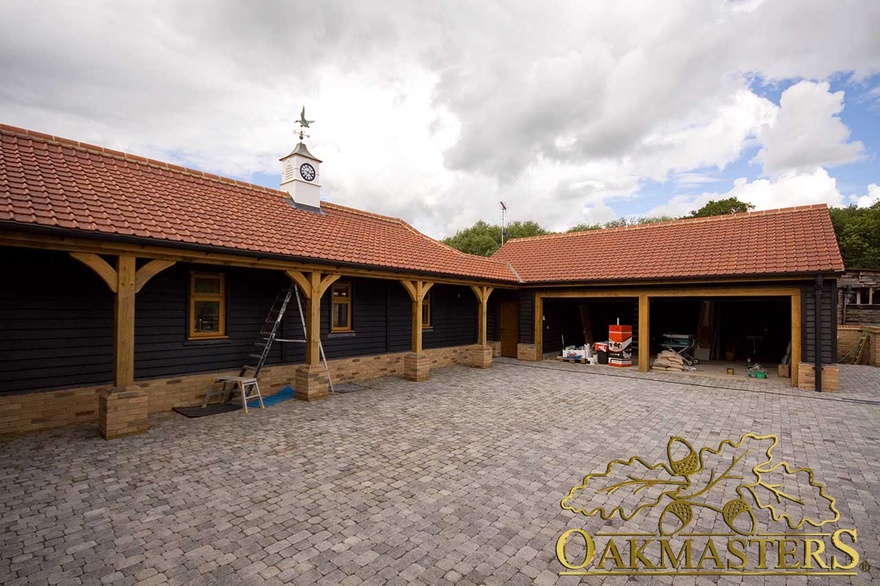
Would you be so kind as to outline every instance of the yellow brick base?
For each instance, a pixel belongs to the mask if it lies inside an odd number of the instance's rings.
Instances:
[[[133,386],[102,389],[98,394],[98,427],[101,434],[107,440],[146,432],[148,428],[148,407],[149,395],[139,387]]]
[[[109,384],[56,391],[36,392],[0,397],[0,435],[20,434],[80,424],[99,425],[99,393],[113,389]],[[175,407],[200,405],[216,376],[238,376],[238,369],[136,381],[136,385],[145,395],[148,415],[169,411]],[[333,360],[328,363],[334,384],[368,380],[386,376],[403,376],[405,351],[399,353],[365,356]],[[263,397],[273,395],[289,385],[295,387],[296,375],[299,364],[265,366],[258,379]],[[430,369],[454,364],[473,365],[476,345],[461,346],[424,350]],[[312,399],[321,398],[319,393],[312,393]]]
[[[839,390],[839,367],[835,365],[822,365],[822,392],[835,392]],[[798,388],[805,390],[815,390],[815,366],[810,363],[806,363],[800,362],[798,372]]]

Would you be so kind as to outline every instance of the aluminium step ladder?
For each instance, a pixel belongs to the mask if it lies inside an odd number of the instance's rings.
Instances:
[[[260,408],[264,408],[261,392],[258,385],[257,379],[268,358],[273,342],[307,344],[306,327],[301,299],[297,284],[294,285],[278,294],[253,345],[254,351],[248,355],[248,363],[243,366],[237,377],[217,377],[214,382],[221,383],[221,388],[209,390],[204,399],[202,407],[206,407],[213,396],[222,395],[222,402],[226,402],[231,394],[236,392],[240,394],[244,411],[248,413],[247,400],[259,399]],[[295,295],[303,334],[303,339],[286,339],[277,337],[285,313],[291,300]],[[334,392],[333,384],[320,336],[318,340],[319,353],[328,378],[330,391]],[[232,385],[231,389],[226,385]]]

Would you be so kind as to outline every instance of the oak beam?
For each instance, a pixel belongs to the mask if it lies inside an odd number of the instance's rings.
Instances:
[[[135,291],[136,293],[140,292],[147,282],[159,273],[168,268],[176,264],[176,261],[157,259],[149,262],[136,271]]]
[[[331,261],[311,260],[286,260],[282,258],[271,258],[222,252],[206,252],[188,249],[148,244],[139,244],[44,234],[29,234],[0,231],[0,246],[106,255],[132,255],[138,258],[171,260],[182,262],[286,271],[290,270],[306,272],[319,271],[326,273],[343,273],[347,276],[354,276],[397,281],[416,277],[425,278],[425,274],[415,275],[418,271],[390,268],[368,268],[363,266],[339,264]],[[520,284],[514,281],[504,282],[487,278],[431,275],[431,282],[470,286],[474,284],[487,285],[502,288],[517,289]]]
[[[117,293],[118,280],[117,271],[101,257],[96,254],[79,252],[69,252],[70,256],[93,270],[108,286],[113,293]]]
[[[136,257],[127,255],[118,257],[116,270],[117,280],[114,314],[114,385],[118,387],[133,385],[134,381],[134,340],[135,318],[136,272]]]

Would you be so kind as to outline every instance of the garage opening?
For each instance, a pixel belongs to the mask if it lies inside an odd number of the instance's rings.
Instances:
[[[545,358],[551,358],[560,355],[563,348],[571,345],[582,347],[587,343],[606,341],[609,336],[609,326],[618,324],[632,326],[633,331],[632,354],[633,365],[637,366],[638,334],[638,298],[607,298],[544,299],[544,316],[542,350]]]
[[[570,346],[582,347],[586,344],[609,341],[609,327],[618,324],[632,326],[632,367],[638,368],[638,350],[641,343],[648,344],[649,365],[653,365],[663,350],[678,352],[687,357],[686,367],[677,370],[716,377],[751,378],[786,379],[790,376],[792,321],[790,296],[667,297],[658,295],[649,297],[649,340],[643,340],[639,328],[639,299],[634,297],[543,298],[542,350],[544,359],[563,357],[563,349]],[[687,340],[683,347],[668,344],[671,339]],[[763,374],[749,369],[758,363]],[[666,365],[661,361],[657,368]]]
[[[706,361],[746,362],[750,358],[762,363],[777,364],[788,351],[791,334],[791,304],[789,298],[768,297],[764,298],[680,299],[654,298],[651,303],[651,353],[655,354],[662,349],[663,335],[670,333],[693,335],[697,345],[694,351],[697,358]]]

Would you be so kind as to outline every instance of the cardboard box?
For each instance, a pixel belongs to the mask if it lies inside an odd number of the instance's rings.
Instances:
[[[791,374],[790,373],[790,365],[782,364],[778,364],[778,376],[781,377],[790,378]]]

